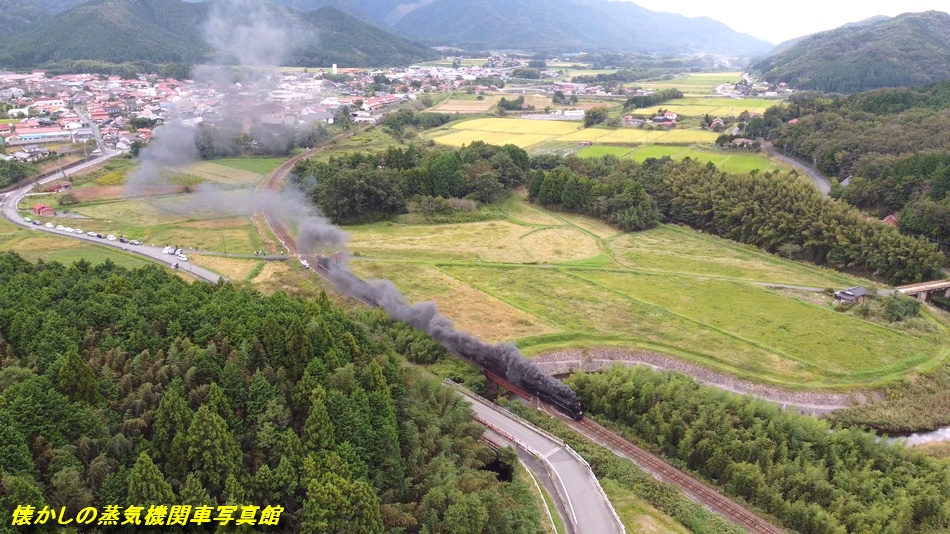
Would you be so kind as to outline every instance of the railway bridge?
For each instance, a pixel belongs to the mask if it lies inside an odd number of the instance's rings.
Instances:
[[[930,302],[934,296],[946,298],[950,298],[950,279],[946,279],[896,287],[896,291],[915,298],[924,302]]]

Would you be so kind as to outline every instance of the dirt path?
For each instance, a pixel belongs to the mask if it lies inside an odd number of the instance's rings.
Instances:
[[[690,375],[698,382],[735,393],[749,395],[774,403],[784,408],[792,408],[804,413],[820,415],[867,401],[863,394],[840,394],[784,390],[777,387],[758,384],[742,380],[670,357],[645,351],[633,351],[621,349],[602,348],[581,351],[577,349],[558,351],[533,358],[543,371],[553,374],[565,374],[574,370],[599,371],[618,363],[626,365],[647,365],[657,369],[681,372]]]

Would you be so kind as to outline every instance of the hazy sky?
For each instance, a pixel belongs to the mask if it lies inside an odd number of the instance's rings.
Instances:
[[[630,0],[650,10],[676,13],[692,17],[706,16],[719,21],[736,30],[776,44],[788,39],[834,28],[850,22],[854,22],[878,15],[894,16],[903,13],[933,10],[950,11],[948,0],[903,0],[895,1],[869,0],[806,0],[762,2],[715,1],[710,0]]]

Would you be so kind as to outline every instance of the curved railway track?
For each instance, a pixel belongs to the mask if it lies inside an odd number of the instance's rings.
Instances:
[[[577,421],[563,415],[557,409],[545,410],[589,439],[636,463],[665,482],[676,486],[703,505],[750,532],[765,534],[781,534],[783,531],[735,502],[723,496],[715,489],[677,469],[659,458],[588,418]],[[287,250],[289,255],[294,255],[314,266],[318,265],[316,256],[299,254],[296,245],[296,239],[277,210],[269,209],[261,212],[266,224]],[[328,143],[291,158],[279,166],[266,178],[260,187],[276,192],[297,163],[326,149]],[[336,136],[333,141],[358,133],[359,129],[355,129]],[[517,395],[526,396],[526,392],[513,390],[511,385],[501,384]],[[313,271],[326,280],[326,275],[317,268]],[[367,305],[373,306],[354,295],[347,295]],[[462,360],[471,361],[457,354]]]

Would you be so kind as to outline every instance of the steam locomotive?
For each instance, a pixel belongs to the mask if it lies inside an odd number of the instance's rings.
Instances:
[[[447,347],[450,351],[482,368],[489,379],[496,382],[525,399],[535,396],[576,420],[583,419],[583,409],[573,390],[554,378],[546,375],[531,364],[527,365],[530,372],[520,372],[515,376],[511,376],[504,357],[496,347],[483,344],[475,344],[486,349],[453,350]],[[338,252],[328,256],[319,255],[315,256],[317,262],[316,269],[320,271],[336,284],[345,286],[347,292],[369,305],[379,306],[372,287],[363,280],[342,268],[336,268],[342,259]],[[308,269],[313,269],[307,259],[300,258],[301,263]],[[518,353],[517,359],[524,358]],[[511,362],[510,355],[507,363]]]

